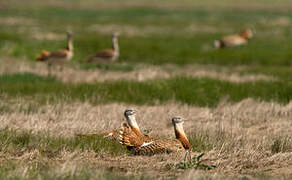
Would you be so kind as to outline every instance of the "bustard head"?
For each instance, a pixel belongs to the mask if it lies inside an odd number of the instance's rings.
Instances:
[[[116,32],[115,31],[112,35],[112,38],[116,38],[119,37],[120,33]]]
[[[67,34],[67,38],[70,39],[71,39],[73,35],[72,32],[68,31],[65,33]]]
[[[251,29],[244,28],[246,29],[243,29],[241,33],[240,33],[242,37],[246,38],[247,39],[251,39],[253,37],[253,33],[252,33]]]
[[[182,124],[183,124],[184,121],[183,120],[181,117],[173,117],[172,120],[173,125]]]
[[[140,131],[138,124],[137,124],[135,116],[136,116],[136,111],[132,109],[126,109],[124,113],[124,117],[125,116],[128,123],[132,128],[135,128]]]
[[[124,113],[125,117],[127,118],[131,116],[135,116],[136,112],[135,110],[130,109],[126,109]]]
[[[172,121],[175,131],[176,134],[179,133],[183,135],[185,135],[183,125],[184,122],[182,118],[177,116],[175,117],[174,118],[173,116]]]

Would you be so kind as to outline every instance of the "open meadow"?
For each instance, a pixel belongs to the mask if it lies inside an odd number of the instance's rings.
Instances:
[[[0,179],[58,179],[62,180],[85,179],[264,179],[292,179],[292,0],[204,0],[167,0],[163,1],[147,0],[132,1],[128,0],[51,0],[47,1],[31,0],[0,0]],[[91,134],[119,128],[124,121],[124,111],[129,108],[137,109],[137,122],[143,131],[154,137],[175,138],[171,118],[179,115],[185,120],[184,129],[191,144],[193,158],[204,152],[201,163],[216,167],[211,169],[185,167],[181,168],[178,164],[184,160],[184,153],[158,154],[151,156],[135,156],[119,143],[97,136],[90,138],[79,137],[75,134]],[[48,72],[46,63],[35,61],[36,55],[44,49],[48,51],[65,48],[66,31],[73,32],[74,56],[61,70],[53,66],[52,76],[47,76]],[[99,50],[111,47],[111,35],[114,31],[119,33],[120,58],[112,64],[87,63],[85,60]],[[246,46],[222,49],[214,49],[213,42],[223,36],[240,32],[244,28],[250,28],[255,35]]]

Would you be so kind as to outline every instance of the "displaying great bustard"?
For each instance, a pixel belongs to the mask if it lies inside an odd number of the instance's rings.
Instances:
[[[94,55],[92,56],[87,59],[87,62],[102,63],[111,63],[117,60],[118,59],[120,54],[119,50],[118,39],[119,33],[113,33],[112,36],[112,47],[111,49],[107,49],[99,51]]]
[[[123,123],[122,126],[123,127],[131,127],[132,131],[136,133],[144,136],[139,127],[136,121],[136,111],[131,109],[126,109],[124,113],[124,115],[127,121],[127,123]],[[77,136],[82,137],[98,137],[96,136],[102,137],[109,138],[116,141],[119,141],[120,134],[121,130],[121,128],[116,129],[112,130],[111,130],[100,133],[90,134],[77,134]]]
[[[37,61],[46,62],[48,66],[48,75],[51,75],[51,66],[55,64],[56,64],[62,67],[63,65],[72,59],[73,55],[73,46],[72,33],[68,32],[67,32],[67,44],[66,49],[63,49],[50,52],[45,50],[44,50],[40,53],[36,55],[37,57],[36,59]]]
[[[251,30],[249,29],[244,29],[240,32],[242,33],[231,35],[225,36],[220,40],[215,40],[214,43],[214,47],[217,48],[233,47],[238,46],[245,45],[249,42],[247,41],[252,38],[253,34]]]
[[[188,153],[190,158],[191,147],[190,143],[184,131],[183,126],[183,122],[182,118],[178,117],[173,117],[172,121],[174,128],[176,138],[174,139],[155,138],[142,134],[141,131],[137,133],[137,130],[131,126],[127,126],[125,123],[120,132],[120,142],[121,144],[126,146],[136,155],[152,155],[162,153],[168,153],[180,151],[185,151],[187,152],[185,157],[185,159]]]

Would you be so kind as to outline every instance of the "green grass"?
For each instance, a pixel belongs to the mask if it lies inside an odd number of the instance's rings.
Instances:
[[[196,152],[200,152],[209,151],[213,149],[214,144],[213,144],[209,141],[213,138],[207,133],[191,133],[188,137],[190,142],[192,146],[192,149],[196,151]]]
[[[126,153],[126,149],[117,142],[113,141],[97,136],[93,138],[73,137],[62,137],[60,136],[56,137],[47,135],[43,133],[33,134],[32,132],[26,131],[18,132],[20,131],[11,130],[6,128],[0,130],[0,152],[11,153],[16,154],[14,153],[20,154],[25,152],[29,152],[34,150],[38,150],[43,157],[53,158],[59,156],[62,151],[65,150],[71,152],[73,152],[77,150],[82,151],[92,151],[97,153],[102,151],[110,153],[114,155],[120,155]]]
[[[264,7],[274,4],[270,1],[262,4],[262,9],[250,8],[253,2],[242,4],[241,8],[234,9],[230,8],[216,8],[212,0],[208,0],[199,7],[184,5],[184,3],[196,5],[196,2],[184,1],[182,8],[155,8],[151,6],[139,7],[119,6],[120,8],[102,8],[97,10],[78,6],[79,1],[67,2],[74,10],[62,6],[58,6],[53,3],[49,6],[42,3],[37,3],[37,6],[20,1],[17,6],[8,6],[0,12],[1,17],[13,17],[28,18],[34,20],[34,24],[30,25],[24,25],[14,24],[2,27],[0,31],[0,54],[18,57],[25,57],[29,59],[34,59],[35,54],[43,49],[53,50],[64,47],[64,40],[41,40],[33,39],[28,35],[34,27],[37,31],[45,33],[50,32],[60,33],[65,35],[65,31],[69,28],[74,32],[75,54],[74,61],[80,62],[88,57],[88,55],[94,54],[97,50],[110,47],[110,32],[106,35],[90,30],[90,26],[97,24],[106,26],[114,24],[121,27],[130,26],[142,31],[147,27],[161,28],[161,32],[153,32],[144,36],[137,34],[130,36],[122,33],[120,38],[121,52],[120,62],[126,62],[130,64],[141,63],[145,63],[158,65],[167,64],[174,64],[183,65],[195,63],[202,64],[214,64],[222,66],[247,65],[252,66],[260,66],[265,72],[265,67],[271,68],[277,65],[279,68],[291,65],[292,54],[290,53],[291,41],[291,25],[275,27],[268,23],[262,23],[262,19],[276,20],[282,17],[292,18],[292,12],[279,9],[272,10]],[[248,46],[240,48],[228,49],[217,51],[211,48],[214,39],[217,39],[226,33],[237,32],[245,26],[256,28],[257,33]],[[191,32],[184,32],[191,24],[199,31]],[[216,31],[210,33],[201,29],[206,26]],[[279,4],[284,7],[290,4],[288,1],[283,1]],[[237,5],[233,2],[225,1],[220,4]],[[281,34],[273,34],[273,29],[281,31]],[[87,69],[90,65],[81,65]],[[131,70],[132,68],[121,67],[125,69]],[[148,1],[143,3],[151,5]],[[120,69],[117,65],[114,69]],[[291,78],[291,72],[287,73]],[[118,2],[110,1],[114,4]],[[115,30],[119,31],[120,27]]]
[[[118,143],[101,137],[95,136],[91,138],[77,137],[72,137],[50,136],[45,133],[33,133],[29,131],[18,131],[6,128],[4,129],[0,129],[0,153],[8,157],[15,156],[20,158],[10,160],[9,158],[1,159],[0,168],[0,179],[57,179],[63,180],[88,179],[105,179],[103,180],[120,179],[126,180],[131,179],[152,179],[144,175],[126,176],[117,175],[116,172],[108,171],[104,168],[93,168],[88,164],[79,162],[75,170],[59,167],[58,161],[61,161],[64,151],[69,153],[91,152],[99,153],[104,152],[108,153],[114,156],[122,155],[127,153],[126,149]],[[25,153],[35,152],[39,152],[39,153],[37,158],[30,159],[28,164],[25,158],[21,159]],[[27,173],[23,174],[24,170]]]
[[[65,47],[65,31],[69,29],[74,33],[74,54],[73,63],[86,70],[98,68],[104,71],[132,71],[141,64],[151,64],[157,66],[172,64],[179,66],[186,66],[190,64],[212,64],[217,68],[226,67],[232,72],[238,72],[244,74],[254,73],[275,76],[280,81],[261,81],[241,83],[235,83],[208,78],[175,77],[168,79],[157,79],[140,82],[124,80],[93,83],[64,83],[54,78],[49,78],[27,73],[23,74],[0,75],[0,98],[5,99],[4,103],[0,103],[0,114],[18,111],[28,114],[38,112],[38,106],[50,102],[58,102],[85,101],[94,104],[100,104],[116,102],[141,105],[148,104],[153,105],[171,102],[208,107],[215,107],[223,98],[235,103],[247,98],[251,98],[263,101],[285,104],[290,102],[292,97],[292,55],[291,51],[292,43],[292,22],[281,24],[283,19],[292,20],[292,3],[288,0],[275,1],[271,0],[240,0],[236,1],[228,0],[217,1],[213,0],[200,1],[184,0],[180,1],[168,0],[165,4],[152,0],[142,0],[132,5],[133,1],[127,0],[122,1],[116,0],[105,1],[101,0],[68,0],[62,1],[13,0],[0,2],[0,55],[33,61],[35,54],[44,49],[53,50]],[[45,132],[34,133],[29,131],[20,131],[7,129],[0,129],[0,154],[12,157],[11,161],[2,157],[0,165],[0,179],[140,179],[150,179],[144,176],[121,176],[112,172],[104,172],[96,168],[95,164],[81,165],[74,173],[66,171],[59,172],[60,167],[53,161],[61,156],[64,151],[72,153],[77,152],[105,152],[115,156],[126,154],[127,150],[117,143],[99,137],[89,138],[52,136]],[[242,145],[244,140],[238,140],[222,132],[210,134],[206,132],[190,133],[189,138],[193,149],[200,152],[221,149],[223,143],[227,143],[226,148],[228,152],[238,146],[243,149]],[[111,31],[123,31],[119,39],[121,54],[119,62],[113,65],[104,65],[86,64],[82,61],[97,51],[111,46],[110,37]],[[251,27],[257,31],[254,37],[247,46],[232,49],[214,50],[212,46],[213,41],[227,34],[239,32],[244,27]],[[271,144],[267,145],[267,149],[273,153],[291,152],[291,137],[276,136]],[[64,37],[63,39],[41,40],[33,37],[38,33],[55,33]],[[41,158],[20,161],[16,159],[29,152],[38,151]],[[9,100],[16,100],[20,97],[29,100],[27,104],[22,104],[14,108],[9,106]],[[251,176],[229,177],[231,179],[242,179],[254,177],[260,179],[274,179],[267,175],[259,173]],[[16,19],[16,23],[4,23],[9,18]],[[212,179],[214,176],[202,175],[200,179]],[[112,25],[116,27],[112,30],[105,30]],[[26,176],[22,177],[25,168],[27,168]],[[97,24],[100,29],[91,29]],[[291,177],[282,177],[282,179],[291,179]],[[98,31],[104,29],[104,34]]]
[[[247,98],[252,98],[264,101],[271,101],[285,104],[290,102],[292,95],[292,84],[282,81],[270,82],[260,81],[249,83],[234,83],[213,79],[205,78],[176,77],[165,80],[151,80],[143,82],[127,81],[110,81],[102,83],[85,83],[77,84],[63,83],[52,78],[41,77],[33,74],[15,74],[13,75],[4,75],[0,76],[0,95],[7,96],[12,98],[25,96],[43,103],[51,100],[78,101],[88,101],[94,104],[108,103],[113,102],[119,102],[139,104],[151,104],[162,103],[172,101],[193,105],[215,107],[223,98],[227,98],[232,102],[238,102]]]
[[[120,179],[123,180],[147,180],[154,179],[149,177],[141,175],[131,176],[125,176],[119,175],[114,172],[106,171],[99,169],[95,169],[88,167],[80,167],[73,171],[70,169],[64,169],[62,172],[53,165],[42,161],[32,162],[29,164],[24,164],[8,161],[0,165],[0,178],[7,180],[31,180],[35,179],[50,180],[54,179],[63,180],[87,180],[91,179],[110,180]],[[20,172],[24,172],[24,166],[27,170],[25,176]]]
[[[238,48],[218,50],[212,49],[212,43],[214,39],[220,37],[220,35],[210,35],[202,33],[203,34],[191,36],[174,36],[170,34],[161,36],[162,35],[156,35],[149,37],[131,37],[121,36],[120,40],[121,52],[120,62],[132,64],[143,63],[158,65],[169,64],[185,65],[188,64],[214,64],[222,66],[247,65],[258,65],[270,67],[274,65],[281,66],[291,66],[291,61],[292,55],[289,50],[292,45],[289,38],[283,40],[271,39],[268,42],[264,39],[260,39],[260,38],[252,40],[249,46]],[[33,41],[28,37],[17,35],[13,32],[0,32],[0,52],[5,55],[20,57],[25,57],[29,59],[34,59],[36,53],[40,52],[43,49],[52,50],[65,47],[65,42],[52,40],[46,41],[35,40]],[[98,50],[110,47],[110,36],[98,35],[88,32],[85,37],[76,35],[74,40],[75,46],[75,54],[74,61],[78,61],[80,62],[88,58],[89,55],[93,55]],[[210,50],[203,50],[201,46],[207,46]],[[9,51],[5,50],[9,47]],[[288,38],[290,34],[287,34]]]
[[[199,154],[201,155],[195,156],[187,161],[181,162],[177,164],[176,163],[176,168],[181,169],[192,169],[190,168],[198,169],[209,170],[214,169],[217,167],[214,165],[208,165],[201,163],[201,160],[199,160],[203,157],[204,153]]]

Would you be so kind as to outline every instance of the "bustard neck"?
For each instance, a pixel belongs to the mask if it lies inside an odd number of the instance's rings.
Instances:
[[[186,150],[191,149],[191,146],[189,141],[185,133],[183,128],[183,124],[181,123],[178,124],[177,122],[174,126],[175,136],[176,134],[176,139],[178,139],[183,145]]]
[[[113,50],[117,53],[119,53],[119,50],[118,39],[115,35],[113,38],[112,36],[112,46]]]
[[[142,133],[136,121],[136,118],[133,116],[128,116],[127,119],[128,123],[133,131],[137,134],[142,134]]]
[[[71,36],[68,36],[67,39],[67,48],[66,49],[70,51],[73,51],[73,41]]]

